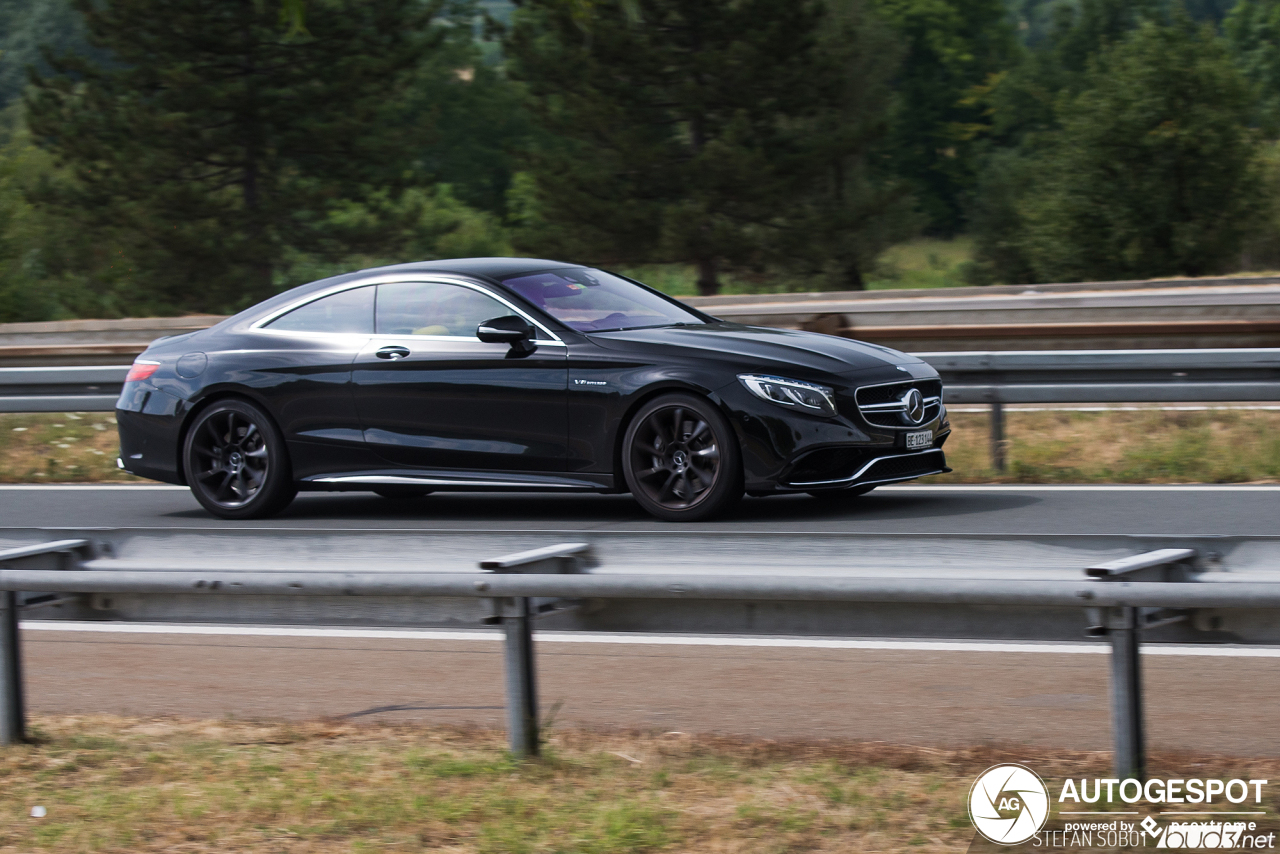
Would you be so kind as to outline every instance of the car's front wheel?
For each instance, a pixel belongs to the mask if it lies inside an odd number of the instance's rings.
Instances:
[[[656,517],[670,521],[701,521],[724,513],[742,497],[742,463],[735,437],[727,420],[710,401],[690,394],[676,393],[655,398],[638,411],[624,435],[622,451],[623,473],[632,495],[643,508]]]
[[[271,419],[258,407],[246,401],[230,399],[215,403],[197,415],[186,435],[183,452],[183,463],[187,482],[197,500],[211,513],[225,519],[265,518],[276,514],[291,502],[297,493],[283,439]]]

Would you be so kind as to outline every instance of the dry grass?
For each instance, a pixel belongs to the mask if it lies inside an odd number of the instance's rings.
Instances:
[[[38,717],[39,743],[0,751],[0,852],[197,852],[216,851],[275,852],[449,851],[454,852],[743,852],[960,851],[973,837],[964,802],[975,774],[1000,761],[1026,762],[1051,782],[1066,776],[1108,776],[1106,754],[981,749],[944,751],[879,744],[755,742],[668,734],[553,732],[542,761],[518,764],[504,752],[501,734],[486,731],[324,722],[292,724],[84,717]],[[1153,759],[1153,774],[1162,776],[1280,778],[1280,761],[1168,756]],[[48,810],[43,819],[29,816],[36,804]]]
[[[954,473],[928,480],[943,483],[1226,483],[1273,482],[1280,479],[1280,411],[1219,409],[1202,411],[1129,411],[1077,412],[1068,411],[1006,412],[1007,472],[999,475],[989,467],[989,415],[977,412],[952,412],[953,434],[946,447],[948,462]]]
[[[144,482],[116,468],[119,444],[114,413],[7,414],[0,416],[0,483],[83,482]]]
[[[954,473],[930,480],[943,483],[1023,482],[1027,483],[1236,483],[1280,480],[1280,412],[1223,409],[1193,412],[1143,411],[1074,412],[1068,411],[1006,412],[1009,470],[1000,476],[989,468],[988,415],[978,412],[952,412],[953,434],[945,450]],[[106,413],[0,415],[0,483],[113,482],[146,482],[115,468],[118,445],[114,415]]]

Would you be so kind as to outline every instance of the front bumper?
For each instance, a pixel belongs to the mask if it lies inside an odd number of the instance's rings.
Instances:
[[[846,462],[821,474],[814,468],[801,465],[794,466],[791,473],[780,484],[781,488],[806,491],[817,490],[838,490],[853,487],[899,482],[952,471],[947,467],[944,453],[940,446],[908,453],[895,453],[873,448],[844,449],[848,458]]]
[[[846,411],[830,419],[784,409],[754,397],[737,383],[718,391],[724,408],[737,432],[743,457],[745,488],[752,496],[783,492],[831,491],[860,486],[910,480],[949,471],[942,449],[951,432],[944,408],[940,408],[933,419],[909,429],[933,431],[932,446],[910,452],[906,446],[907,429],[876,426]]]

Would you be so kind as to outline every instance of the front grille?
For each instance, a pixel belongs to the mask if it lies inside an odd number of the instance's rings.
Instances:
[[[932,421],[940,414],[942,403],[942,382],[937,379],[925,379],[873,385],[857,389],[854,398],[857,409],[862,418],[872,425],[902,429],[909,429]],[[905,415],[905,408],[900,402],[910,388],[917,388],[924,399],[924,413],[920,422],[913,422]]]

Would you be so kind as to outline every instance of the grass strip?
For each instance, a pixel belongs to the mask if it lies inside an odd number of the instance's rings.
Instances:
[[[120,448],[114,413],[68,413],[28,413],[0,415],[0,483],[117,482],[147,482],[118,469],[116,462]]]
[[[945,447],[952,473],[923,481],[942,483],[1039,483],[1056,484],[1121,483],[1142,484],[1275,482],[1280,479],[1280,412],[1265,410],[1219,409],[1196,411],[1151,410],[1086,412],[1063,410],[1006,412],[1007,471],[1000,473],[990,468],[989,415],[981,412],[952,412],[953,435]]]
[[[1153,410],[1077,412],[1070,411],[1006,412],[1008,470],[1000,474],[990,468],[988,414],[981,412],[952,412],[953,434],[945,449],[953,473],[924,481],[942,483],[1235,483],[1280,481],[1280,411],[1225,409],[1197,411]],[[0,414],[0,483],[147,482],[117,469],[118,441],[112,413]]]
[[[753,741],[684,735],[552,730],[542,760],[518,763],[505,752],[500,732],[325,721],[290,723],[123,718],[106,716],[39,716],[33,721],[38,743],[0,749],[0,851],[7,852],[333,852],[422,851],[595,854],[614,852],[963,851],[973,837],[965,803],[976,774],[999,762],[1021,762],[1038,770],[1056,794],[1064,777],[1109,777],[1107,754],[985,748],[946,750],[873,744]],[[1280,761],[1159,754],[1152,759],[1152,776],[1280,779]],[[1269,793],[1261,807],[1273,816],[1278,805]]]

